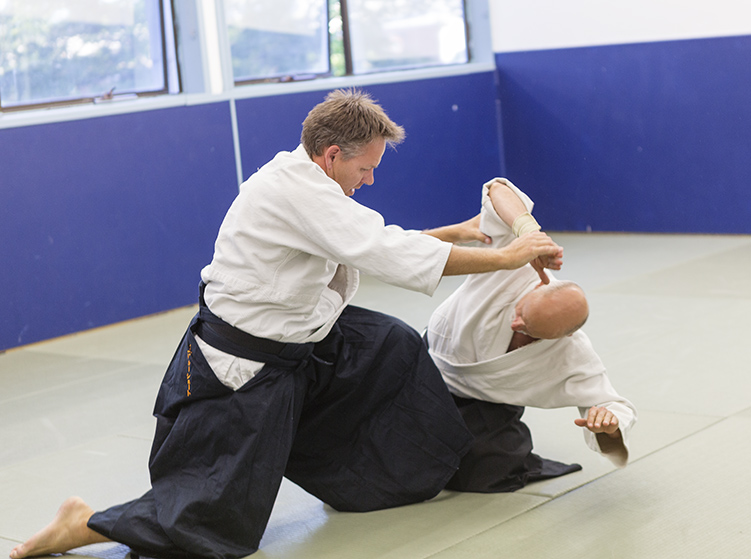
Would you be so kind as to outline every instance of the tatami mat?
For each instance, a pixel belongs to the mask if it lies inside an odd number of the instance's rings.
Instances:
[[[644,559],[693,558],[701,559],[750,557],[751,552],[751,519],[748,513],[751,480],[747,474],[748,446],[739,452],[738,439],[751,425],[749,417],[736,416],[727,419],[631,464],[627,467],[567,494],[434,555],[438,559],[487,559],[501,557],[576,559],[583,557],[619,557]]]
[[[257,557],[280,559],[441,559],[611,557],[632,559],[738,557],[751,556],[751,479],[744,470],[751,457],[751,446],[744,434],[751,426],[751,345],[747,341],[751,311],[751,236],[557,234],[553,237],[565,247],[565,265],[556,276],[578,281],[588,293],[592,312],[585,329],[609,370],[614,387],[637,405],[640,416],[632,435],[632,463],[620,471],[587,448],[573,409],[547,410],[528,409],[524,416],[533,433],[536,452],[548,458],[582,464],[583,471],[535,484],[513,494],[487,495],[444,492],[430,502],[375,513],[338,513],[289,482],[284,483]],[[0,518],[0,557],[49,521],[64,498],[76,493],[98,509],[139,496],[149,485],[146,463],[155,426],[151,412],[162,373],[196,307],[186,308],[12,350],[0,355]],[[355,303],[395,315],[422,331],[433,308],[463,280],[446,277],[433,298],[395,288],[365,277]],[[78,556],[123,559],[129,554],[124,546],[106,545],[77,550]]]

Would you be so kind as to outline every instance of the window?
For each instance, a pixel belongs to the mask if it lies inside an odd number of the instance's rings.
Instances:
[[[235,83],[264,80],[287,81],[310,78],[322,75],[349,75],[410,68],[465,63],[469,60],[463,0],[277,0],[261,2],[257,0],[224,0]]]
[[[266,78],[287,78],[330,73],[328,37],[328,14],[326,0],[275,0],[259,1],[229,0],[224,3],[231,52],[234,78],[236,82],[251,81]]]
[[[168,1],[166,10],[161,0],[0,0],[0,109],[7,110],[59,103],[88,102],[147,94],[174,92],[178,90],[173,36],[170,31],[171,44],[166,39],[166,25],[171,26],[171,11]]]
[[[466,30],[462,0],[346,0],[348,7],[353,73],[358,74],[387,70],[464,63],[468,62]]]

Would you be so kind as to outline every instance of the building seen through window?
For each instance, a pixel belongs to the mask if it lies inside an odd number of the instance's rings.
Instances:
[[[164,92],[168,89],[165,61],[165,44],[162,3],[156,0],[0,0],[0,108],[6,110],[26,106],[81,100],[106,99],[124,95]]]
[[[326,0],[284,0],[264,1],[226,0],[224,4],[229,40],[231,47],[234,78],[236,82],[295,76],[328,74],[330,70],[329,52],[328,13]]]
[[[235,83],[268,79],[285,80],[306,79],[323,75],[362,74],[383,71],[465,63],[469,61],[464,5],[463,0],[276,0],[272,2],[259,2],[255,0],[223,0],[230,41]]]
[[[465,63],[468,61],[466,30],[462,0],[346,0],[348,5],[353,72],[357,74],[388,70]]]
[[[222,36],[228,44],[234,83],[288,81],[467,63],[469,59],[464,0],[216,0],[200,6],[205,10],[224,10],[223,17],[201,22],[205,33]],[[199,26],[183,25],[184,36],[176,38],[173,23],[173,9],[184,15],[190,5],[168,0],[0,0],[0,110],[5,111],[82,102],[88,103],[139,96],[180,92],[175,41],[194,41]],[[217,20],[227,23],[224,29],[217,28]]]

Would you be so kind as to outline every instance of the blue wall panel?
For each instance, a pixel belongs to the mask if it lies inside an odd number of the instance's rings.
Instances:
[[[751,233],[751,194],[747,188],[751,178],[751,36],[733,37],[514,53],[497,54],[507,175],[537,201],[536,214],[547,229],[617,231],[725,233]]]
[[[388,149],[375,175],[376,179],[374,186],[361,188],[355,195],[358,201],[381,212],[388,222],[419,229],[451,223],[469,218],[478,213],[480,188],[484,181],[499,174],[501,166],[495,78],[493,71],[479,74],[368,86],[362,88],[378,100],[392,119],[406,128],[407,139],[393,151]],[[291,150],[298,146],[302,122],[311,108],[325,97],[326,91],[264,98],[255,98],[236,101],[244,173],[246,177],[270,159],[278,150]]]
[[[237,191],[228,103],[219,103],[0,130],[0,178],[2,197],[0,208],[0,274],[4,294],[0,306],[0,349],[195,303],[200,269],[210,261],[215,236],[224,213]]]
[[[0,240],[0,276],[5,294],[0,306],[0,350],[193,303],[201,268],[210,261],[216,232],[237,191],[229,103],[223,102],[0,130]],[[358,200],[382,212],[388,222],[414,228],[426,228],[469,218],[478,211],[480,183],[500,173],[499,125],[494,72],[367,87],[394,119],[407,128],[408,139],[396,152],[388,151],[376,175],[376,185],[358,191]],[[301,124],[308,111],[326,95],[321,91],[241,100],[236,103],[245,177],[283,149],[294,149],[299,141]]]

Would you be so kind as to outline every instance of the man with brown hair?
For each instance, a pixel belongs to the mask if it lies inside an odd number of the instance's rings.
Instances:
[[[483,272],[518,267],[536,258],[550,268],[560,268],[562,250],[543,233],[533,233],[499,250],[455,246],[450,243],[486,239],[477,228],[477,218],[424,233],[384,225],[383,217],[350,198],[364,184],[370,185],[387,145],[402,142],[404,133],[369,96],[358,91],[335,91],[311,111],[303,124],[302,145],[291,152],[281,152],[245,182],[220,227],[212,262],[201,272],[200,310],[190,325],[166,373],[156,404],[157,429],[149,463],[152,489],[137,500],[95,513],[78,497],[67,500],[51,524],[10,553],[14,559],[69,549],[107,539],[125,543],[141,555],[171,558],[239,558],[257,550],[283,475],[338,510],[368,511],[423,501],[436,495],[454,473],[471,439],[420,336],[405,324],[384,314],[348,306],[358,286],[358,270],[395,285],[432,295],[443,275]]]

